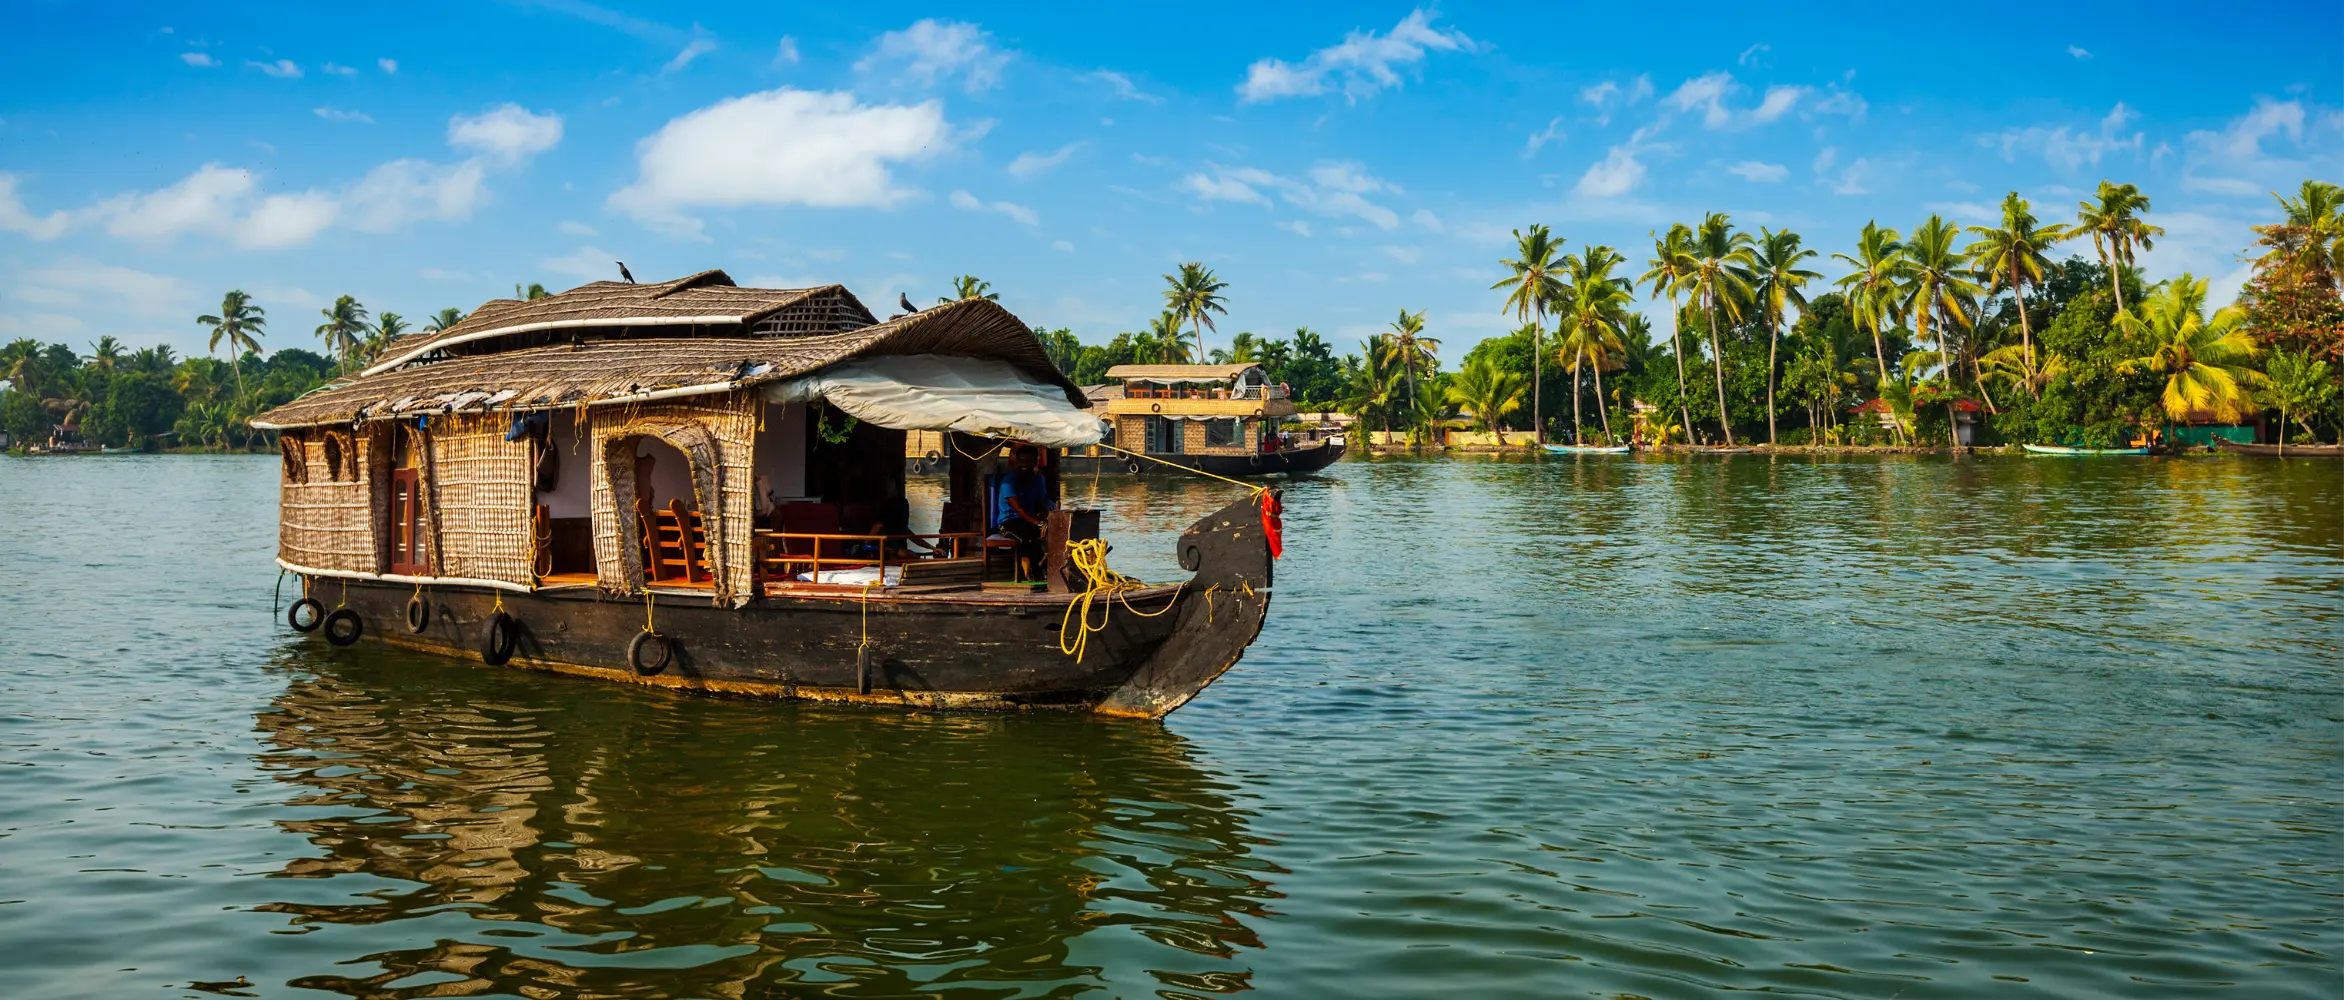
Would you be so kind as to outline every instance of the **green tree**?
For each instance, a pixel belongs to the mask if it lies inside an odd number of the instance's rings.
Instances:
[[[2273,353],[2266,366],[2267,385],[2259,392],[2263,403],[2280,409],[2280,422],[2278,438],[2281,456],[2286,442],[2286,426],[2291,416],[2309,437],[2313,434],[2307,417],[2314,412],[2325,412],[2339,394],[2338,379],[2327,363],[2314,357],[2308,351],[2294,352],[2279,351]]]
[[[2140,217],[2150,211],[2150,200],[2131,184],[2117,185],[2105,180],[2099,184],[2094,201],[2079,202],[2079,222],[2072,232],[2089,235],[2103,265],[2109,270],[2118,313],[2126,312],[2120,273],[2132,267],[2136,250],[2153,249],[2154,238],[2165,235],[2162,228],[2148,223]]]
[[[446,307],[435,313],[425,326],[425,331],[435,333],[442,332],[465,320],[465,314],[460,310],[454,307]]]
[[[94,407],[91,422],[92,433],[101,442],[110,445],[134,445],[172,428],[184,409],[185,402],[164,376],[132,370],[109,380],[104,399]]]
[[[1499,447],[1506,446],[1501,418],[1520,409],[1526,386],[1522,375],[1500,368],[1491,358],[1481,357],[1467,363],[1450,382],[1447,392],[1448,400],[1459,405],[1482,423],[1483,427],[1495,436]]]
[[[1229,286],[1200,262],[1186,262],[1178,265],[1176,273],[1163,276],[1168,286],[1163,294],[1175,326],[1184,323],[1190,327],[1196,339],[1196,358],[1204,357],[1203,329],[1217,329],[1211,316],[1216,313],[1226,315],[1224,292]]]
[[[2119,313],[2116,324],[2132,340],[2134,356],[2117,364],[2119,372],[2148,372],[2163,378],[2162,406],[2169,421],[2185,421],[2201,414],[2225,421],[2238,421],[2254,406],[2253,388],[2267,379],[2247,364],[2260,352],[2243,327],[2243,314],[2235,305],[2207,316],[2204,306],[2208,282],[2186,273],[2153,289],[2137,314]]]
[[[244,392],[239,358],[245,353],[259,351],[259,337],[263,335],[266,321],[264,308],[251,303],[250,297],[242,290],[231,290],[225,294],[222,305],[217,315],[204,315],[196,318],[196,323],[210,329],[207,350],[217,352],[224,340],[228,344],[230,365],[235,374],[239,396]]]
[[[1542,365],[1544,317],[1563,297],[1561,242],[1555,239],[1546,225],[1535,224],[1526,233],[1519,229],[1513,231],[1517,244],[1516,257],[1499,261],[1511,273],[1490,287],[1508,291],[1501,311],[1512,310],[1518,318],[1527,322],[1532,333],[1532,422],[1534,442],[1545,442],[1542,406],[1543,369]]]
[[[1886,358],[1882,329],[1884,318],[1893,312],[1897,286],[1896,269],[1903,247],[1897,230],[1880,228],[1875,221],[1868,221],[1860,235],[1854,255],[1834,254],[1834,258],[1851,266],[1852,271],[1835,283],[1845,291],[1851,313],[1859,326],[1871,333],[1880,384],[1884,388],[1891,370]],[[1903,427],[1900,422],[1897,429],[1901,439]]]
[[[1925,338],[1935,333],[1935,361],[1942,366],[1948,421],[1949,442],[1958,447],[1953,404],[1957,396],[1952,387],[1956,369],[1940,326],[1969,325],[1979,287],[1968,278],[1968,254],[1955,246],[1960,230],[1934,213],[1906,241],[1896,269],[1902,283],[1900,304],[1907,310],[1916,333]]]
[[[2026,305],[2028,287],[2041,285],[2050,262],[2046,251],[2070,235],[2066,226],[2039,226],[2027,202],[2014,191],[2006,194],[2001,206],[2003,221],[1999,228],[1972,226],[1967,231],[1978,238],[1970,249],[1977,270],[1988,277],[1987,292],[2003,289],[2011,291],[2018,315],[2022,339],[2019,361],[2031,396],[2039,398],[2039,387],[2036,382],[2032,327]]]
[[[991,292],[989,283],[971,275],[964,274],[953,279],[953,295],[937,299],[939,304],[976,299],[991,301],[998,301],[999,295]]]
[[[1403,308],[1389,330],[1380,335],[1379,346],[1389,362],[1403,374],[1410,405],[1414,407],[1418,394],[1417,378],[1420,369],[1428,372],[1437,371],[1437,353],[1441,343],[1439,339],[1425,336],[1425,311],[1411,313]]]
[[[1685,265],[1691,259],[1690,248],[1693,237],[1691,228],[1680,223],[1672,225],[1664,234],[1655,237],[1653,255],[1647,262],[1648,269],[1639,280],[1650,287],[1652,297],[1667,297],[1672,315],[1681,319],[1682,313],[1678,306],[1678,298],[1684,287]],[[1682,322],[1671,322],[1671,352],[1676,362],[1677,375],[1676,398],[1679,405],[1680,431],[1692,425],[1686,386],[1686,376],[1681,338]]]
[[[1776,416],[1775,393],[1779,332],[1790,308],[1806,309],[1806,299],[1802,290],[1807,283],[1822,278],[1820,273],[1798,267],[1802,261],[1818,256],[1817,252],[1803,247],[1801,238],[1796,232],[1768,230],[1762,227],[1761,234],[1754,247],[1750,269],[1753,292],[1768,335],[1767,391],[1768,444],[1776,444]]]
[[[92,346],[92,353],[89,359],[90,366],[102,371],[111,372],[116,369],[124,356],[124,350],[117,338],[111,335],[103,335]]]
[[[370,364],[379,358],[392,342],[396,340],[407,331],[407,324],[401,314],[386,311],[377,316],[375,324],[366,334],[363,344],[366,362]]]
[[[1400,393],[1401,376],[1396,366],[1388,363],[1379,342],[1370,341],[1361,343],[1363,361],[1350,371],[1340,403],[1341,411],[1357,416],[1363,423],[1375,420],[1388,435]]]
[[[531,283],[524,288],[520,283],[515,284],[515,298],[527,301],[533,301],[548,297],[552,294],[540,283]]]
[[[1730,322],[1741,323],[1743,304],[1752,297],[1751,270],[1755,263],[1750,234],[1733,231],[1728,214],[1712,212],[1692,232],[1691,241],[1682,247],[1685,257],[1679,266],[1692,300],[1699,305],[1707,318],[1720,413],[1719,422],[1724,443],[1729,447],[1734,444],[1726,398],[1725,356],[1718,332],[1718,313],[1727,312]]]
[[[350,352],[361,344],[360,335],[366,331],[367,310],[350,295],[340,295],[332,305],[320,310],[326,321],[315,328],[314,333],[336,357],[341,368],[348,368]]]
[[[1566,286],[1558,327],[1558,357],[1572,373],[1574,430],[1573,444],[1583,443],[1580,381],[1582,370],[1593,367],[1600,416],[1607,441],[1611,436],[1601,374],[1614,357],[1625,353],[1618,327],[1634,288],[1630,281],[1611,274],[1626,259],[1610,246],[1587,246],[1579,257],[1565,257]]]

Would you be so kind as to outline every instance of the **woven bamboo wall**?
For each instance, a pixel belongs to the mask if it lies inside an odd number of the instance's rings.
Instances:
[[[752,460],[760,403],[752,392],[737,392],[720,397],[697,397],[689,401],[639,406],[596,408],[590,411],[592,451],[591,475],[595,557],[602,588],[617,593],[640,593],[643,579],[638,534],[632,515],[634,439],[648,435],[680,450],[692,465],[695,504],[707,529],[708,559],[715,573],[715,600],[722,604],[747,593],[754,510]]]
[[[430,535],[434,548],[432,563],[438,576],[492,580],[525,585],[534,583],[531,567],[531,519],[533,492],[530,442],[503,440],[511,418],[497,415],[435,417],[429,434],[430,460],[425,475],[435,517]]]
[[[373,466],[369,453],[373,435],[339,430],[316,429],[305,433],[287,449],[298,455],[298,463],[280,460],[280,557],[290,564],[314,569],[371,572],[377,568],[370,485],[365,472]],[[328,437],[335,439],[335,450],[342,453],[338,464],[328,462]]]

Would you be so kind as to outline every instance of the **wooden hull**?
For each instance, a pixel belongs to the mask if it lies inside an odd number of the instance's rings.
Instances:
[[[2287,445],[2282,452],[2280,445],[2268,444],[2240,443],[2224,440],[2217,443],[2221,450],[2246,455],[2280,457],[2344,457],[2344,445]]]
[[[929,708],[1078,710],[1157,719],[1190,700],[1235,663],[1263,626],[1271,591],[1271,564],[1257,503],[1249,496],[1196,523],[1181,539],[1181,563],[1197,574],[1188,582],[1092,601],[1086,653],[1080,661],[1060,650],[1072,595],[951,592],[860,598],[856,591],[757,598],[738,608],[716,606],[704,592],[654,591],[648,610],[655,628],[672,643],[673,661],[648,677],[629,668],[628,647],[645,627],[645,596],[612,596],[590,587],[514,594],[476,586],[424,586],[429,615],[421,632],[407,629],[406,607],[418,591],[414,585],[358,580],[314,579],[310,592],[330,609],[342,603],[360,615],[364,639],[468,658],[478,657],[487,623],[499,607],[519,625],[510,666],[674,689],[759,698],[795,698]]]
[[[1562,454],[1610,455],[1630,454],[1631,446],[1581,446],[1549,444],[1541,446],[1549,453]]]
[[[1233,455],[1151,453],[1148,460],[1117,456],[1099,460],[1107,464],[1101,471],[1116,470],[1145,475],[1178,475],[1168,464],[1230,478],[1256,477],[1282,474],[1299,475],[1316,472],[1331,465],[1345,454],[1346,443],[1328,441],[1275,452]]]
[[[2086,448],[2063,446],[2024,444],[2023,448],[2027,453],[2069,457],[2118,456],[2144,456],[2150,453],[2150,449],[2146,447],[2118,448]]]

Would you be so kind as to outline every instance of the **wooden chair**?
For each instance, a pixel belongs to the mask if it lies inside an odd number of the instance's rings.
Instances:
[[[705,531],[698,512],[686,510],[678,497],[664,510],[654,509],[649,512],[646,535],[648,554],[645,565],[647,580],[657,582],[680,579],[691,585],[712,580],[705,563]]]

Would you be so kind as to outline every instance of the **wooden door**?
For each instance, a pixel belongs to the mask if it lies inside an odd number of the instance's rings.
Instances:
[[[393,470],[390,475],[388,536],[390,540],[389,572],[396,574],[421,576],[428,573],[422,541],[424,521],[422,512],[423,504],[419,469],[402,468]]]

